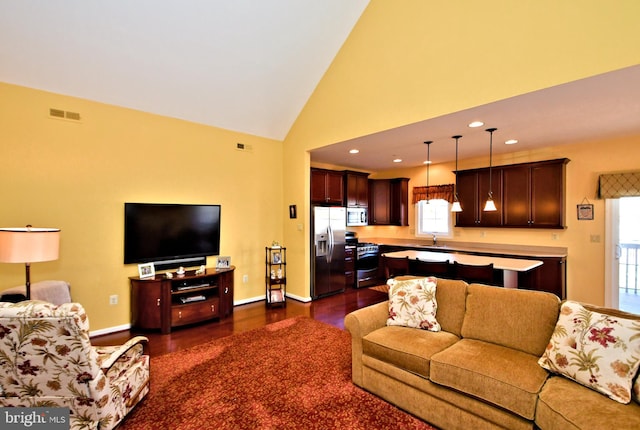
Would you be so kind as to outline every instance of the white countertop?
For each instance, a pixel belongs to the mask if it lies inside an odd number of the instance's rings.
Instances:
[[[359,238],[359,242],[370,242],[382,245],[399,246],[415,248],[419,248],[425,251],[431,251],[444,253],[459,252],[485,253],[490,254],[515,255],[534,258],[567,258],[567,249],[562,247],[533,246],[529,245],[496,244],[486,243],[466,242],[445,240],[438,240],[438,244],[434,246],[431,239],[376,238],[374,238]]]
[[[479,265],[487,265],[493,263],[495,269],[522,272],[528,271],[542,265],[544,263],[538,260],[520,259],[499,257],[470,255],[466,254],[409,250],[405,251],[399,251],[382,254],[394,258],[402,258],[417,259],[425,261],[450,261],[451,263],[455,261],[462,264]]]

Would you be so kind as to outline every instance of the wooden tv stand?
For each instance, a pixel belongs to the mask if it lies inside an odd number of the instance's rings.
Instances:
[[[131,289],[131,318],[133,327],[139,329],[160,329],[162,334],[169,334],[173,327],[196,323],[208,320],[229,317],[233,312],[234,265],[227,269],[219,269],[207,268],[204,274],[196,275],[194,271],[188,271],[180,277],[173,273],[173,279],[166,278],[163,273],[151,278],[130,277]]]

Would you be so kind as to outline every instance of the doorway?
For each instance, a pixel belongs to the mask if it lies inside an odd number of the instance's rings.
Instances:
[[[606,204],[607,234],[605,270],[607,279],[605,305],[625,311],[640,314],[640,226],[637,221],[640,217],[640,197],[622,197],[618,199],[607,199]]]

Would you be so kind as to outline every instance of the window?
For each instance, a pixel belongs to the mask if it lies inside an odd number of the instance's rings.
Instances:
[[[435,199],[429,201],[423,200],[416,202],[416,214],[417,218],[416,227],[416,236],[427,236],[436,235],[442,237],[452,237],[452,216],[450,210],[450,205],[448,201],[440,199]]]

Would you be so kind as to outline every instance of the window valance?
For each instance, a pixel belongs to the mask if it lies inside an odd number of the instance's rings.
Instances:
[[[443,185],[438,185],[426,187],[427,186],[419,186],[413,188],[413,202],[414,204],[421,200],[434,199],[441,199],[446,200],[451,203],[454,201],[454,184],[445,184]]]
[[[633,171],[635,172],[630,172],[607,174],[600,175],[598,189],[598,197],[606,199],[609,198],[614,198],[640,196],[640,171]]]

